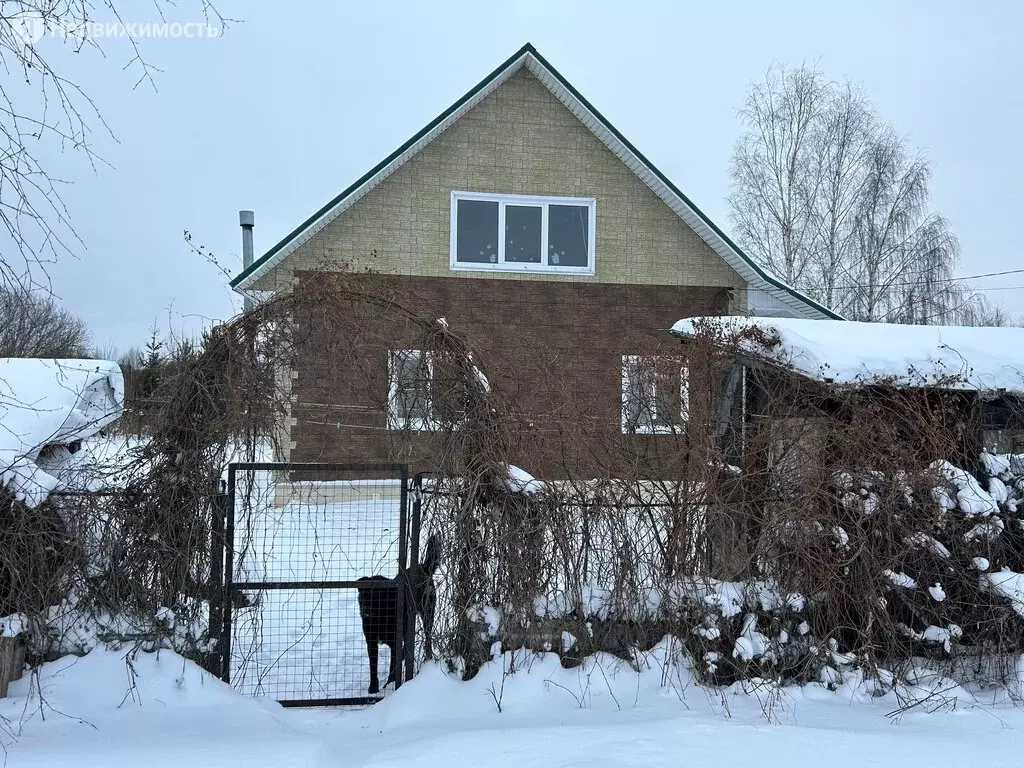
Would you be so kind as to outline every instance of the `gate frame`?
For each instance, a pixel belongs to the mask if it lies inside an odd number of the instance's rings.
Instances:
[[[210,671],[230,685],[231,635],[234,594],[247,590],[256,591],[271,589],[356,589],[379,588],[380,582],[362,582],[354,580],[285,582],[279,581],[234,582],[233,577],[235,549],[234,531],[235,523],[236,480],[238,471],[256,472],[260,471],[364,473],[394,473],[400,484],[398,539],[398,570],[395,589],[399,619],[395,655],[399,658],[397,688],[414,674],[414,653],[415,611],[409,611],[406,599],[410,539],[414,558],[418,556],[419,534],[419,519],[418,508],[410,522],[408,500],[410,485],[408,465],[390,463],[236,462],[228,465],[227,489],[214,495],[211,546],[210,631],[212,637],[217,627],[218,647],[210,657]],[[296,707],[374,704],[384,698],[376,696],[277,700],[283,707]]]

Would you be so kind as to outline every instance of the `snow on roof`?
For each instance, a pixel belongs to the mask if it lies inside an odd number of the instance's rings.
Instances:
[[[22,502],[31,507],[38,506],[60,482],[36,464],[42,448],[52,445],[65,445],[91,436],[120,416],[124,402],[124,380],[118,364],[109,361],[0,358],[0,479]]]
[[[792,368],[798,373],[819,381],[840,384],[864,384],[882,378],[907,386],[922,386],[947,377],[958,377],[948,388],[971,390],[1004,390],[1024,393],[1024,328],[1007,328],[912,325],[784,318],[744,317],[696,317],[679,320],[671,330],[679,336],[693,336],[706,323],[727,333],[757,327],[779,342],[778,346],[768,347],[751,338],[740,339],[740,347],[745,351]]]

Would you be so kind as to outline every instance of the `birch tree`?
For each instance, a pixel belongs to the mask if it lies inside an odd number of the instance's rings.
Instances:
[[[817,192],[816,129],[827,87],[818,72],[805,69],[791,70],[776,66],[767,73],[764,82],[751,88],[742,115],[748,129],[738,143],[732,160],[731,171],[736,190],[730,199],[734,223],[743,241],[765,266],[788,282],[798,284],[807,276],[814,233],[813,205]]]
[[[739,243],[778,277],[851,319],[913,323],[945,323],[985,315],[976,307],[978,299],[952,278],[959,259],[959,243],[946,220],[930,210],[931,164],[875,112],[864,93],[848,83],[830,82],[814,68],[776,66],[750,88],[740,114],[746,129],[736,144],[731,163],[732,189],[729,198],[731,218]]]

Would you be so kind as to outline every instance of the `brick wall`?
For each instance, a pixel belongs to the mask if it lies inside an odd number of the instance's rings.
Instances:
[[[628,454],[617,459],[642,463],[654,477],[663,460],[678,460],[677,438],[670,436],[621,436],[621,355],[681,355],[681,347],[666,331],[680,316],[726,312],[727,293],[721,288],[469,278],[364,276],[371,294],[386,280],[385,291],[404,297],[407,306],[424,318],[445,317],[453,331],[467,337],[495,392],[511,399],[534,425],[524,428],[522,453],[514,462],[539,476],[550,476],[551,465],[564,462],[574,473],[589,474],[607,470],[594,447],[612,440],[628,448]],[[387,350],[417,345],[422,331],[402,315],[366,309],[359,326],[367,332],[338,344],[327,337],[336,332],[312,322],[303,330],[304,346],[293,390],[297,401],[291,435],[294,461],[409,461],[415,470],[432,469],[433,438],[428,434],[397,433],[386,428]],[[575,436],[567,443],[557,436],[563,430]],[[306,274],[301,279],[323,280],[322,275]],[[545,456],[546,451],[561,453],[562,457]]]

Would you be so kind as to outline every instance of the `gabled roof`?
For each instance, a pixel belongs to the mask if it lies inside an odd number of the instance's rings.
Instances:
[[[824,318],[842,320],[840,316],[769,274],[744,252],[589,103],[531,44],[527,43],[445,111],[358,180],[325,205],[231,281],[231,287],[243,293],[260,277],[276,265],[399,168],[421,149],[469,111],[523,67],[536,77],[553,95],[575,115],[624,163],[635,173],[691,228],[753,288],[763,291],[801,316],[816,319]]]

